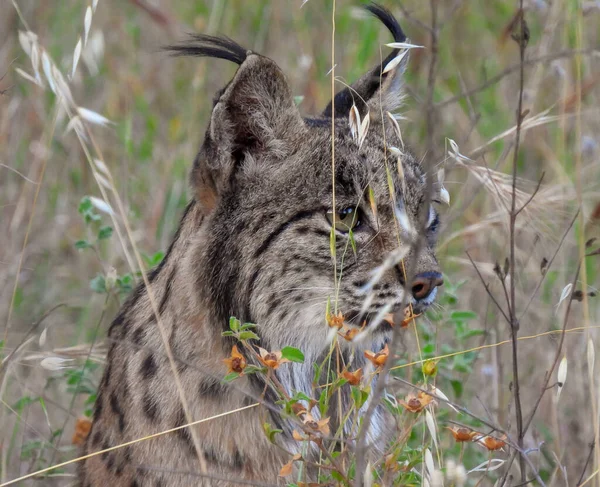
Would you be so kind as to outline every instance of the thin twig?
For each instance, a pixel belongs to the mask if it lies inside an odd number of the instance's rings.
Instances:
[[[521,70],[521,64],[524,66],[530,66],[539,63],[549,62],[561,58],[569,58],[574,56],[583,54],[590,55],[598,52],[598,49],[588,48],[586,49],[580,49],[566,50],[542,56],[534,57],[523,62],[524,63],[518,63],[507,68],[480,85],[474,88],[464,91],[459,94],[437,103],[436,106],[438,109],[461,100],[462,98],[474,95],[483,90],[494,85],[505,77]]]
[[[533,292],[519,319],[522,319],[528,310],[534,298],[545,279],[545,278],[553,263],[567,236],[575,222],[579,214],[580,209],[578,209],[567,228],[563,234],[561,239],[554,253],[548,263],[546,269]]]
[[[496,306],[502,314],[508,323],[510,324],[510,319],[494,296],[491,292],[488,286],[478,268],[468,251],[466,251],[466,255],[467,255],[471,263],[475,269],[487,293],[490,297]]]
[[[587,458],[585,463],[578,481],[576,485],[580,486],[583,481],[584,476],[592,457],[594,451],[595,445],[594,441],[592,440],[590,444],[590,450]]]
[[[545,175],[545,172],[543,172],[539,180],[535,189],[527,200],[517,211],[515,216],[518,216],[531,202],[538,192],[540,188]]]

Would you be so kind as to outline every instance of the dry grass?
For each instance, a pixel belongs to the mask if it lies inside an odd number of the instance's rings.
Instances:
[[[233,68],[204,61],[167,59],[158,49],[190,30],[225,33],[245,45],[275,59],[287,74],[306,114],[320,110],[330,98],[331,3],[311,0],[300,9],[301,2],[162,0],[158,2],[99,0],[86,41],[86,3],[73,0],[58,3],[21,0],[22,20],[7,2],[0,25],[0,232],[6,236],[0,249],[0,322],[3,326],[2,371],[2,482],[76,456],[70,441],[76,418],[83,414],[85,395],[70,397],[60,371],[40,366],[49,356],[75,361],[52,364],[78,371],[86,359],[101,363],[104,349],[100,343],[121,296],[91,292],[89,283],[96,275],[121,276],[138,268],[143,256],[166,249],[188,195],[186,177],[211,110],[212,94],[230,78]],[[420,321],[421,342],[407,336],[400,377],[411,382],[427,343],[433,346],[427,357],[439,357],[440,381],[460,381],[464,391],[444,391],[458,404],[514,433],[509,329],[491,301],[465,251],[469,252],[491,293],[504,304],[504,289],[493,268],[509,256],[507,208],[512,198],[511,166],[516,127],[519,51],[507,32],[516,8],[503,0],[441,2],[435,85],[429,86],[431,50],[429,1],[382,2],[400,16],[412,42],[426,48],[412,51],[407,78],[407,105],[400,123],[405,143],[445,167],[445,185],[451,195],[439,252],[452,300],[441,300],[437,315]],[[566,306],[560,295],[573,278],[583,242],[600,234],[600,122],[598,81],[600,77],[600,11],[589,2],[581,17],[574,1],[531,1],[526,16],[532,33],[526,57],[543,61],[526,64],[524,106],[529,112],[523,123],[518,161],[518,203],[530,202],[517,221],[515,282],[520,323],[519,361],[523,409],[526,416],[535,403],[555,355]],[[548,485],[577,485],[600,468],[600,447],[587,459],[598,423],[598,376],[590,368],[589,340],[600,344],[598,299],[588,295],[598,287],[598,258],[588,258],[574,290],[585,290],[580,301],[573,302],[563,345],[569,371],[558,402],[555,388],[545,396],[523,442]],[[335,77],[349,83],[379,59],[379,46],[390,41],[376,23],[365,21],[350,4],[338,1],[336,14]],[[16,68],[35,76],[31,61],[20,46],[18,30],[36,32],[40,44],[64,75],[71,94],[60,111],[44,72],[42,50],[38,51],[41,87],[21,77]],[[76,208],[86,194],[110,202],[113,214],[96,210],[115,230],[115,237],[99,243],[94,251],[79,252],[73,244],[91,236]],[[459,340],[449,315],[456,310],[473,310],[479,318],[469,326],[485,330],[485,335]],[[459,452],[442,431],[439,440],[446,459]],[[73,55],[79,38],[83,47],[72,81]],[[77,107],[85,107],[115,123],[108,123]],[[463,159],[445,141],[455,140]],[[544,260],[553,262],[544,274],[539,270]],[[577,208],[582,216],[570,228]],[[456,357],[471,357],[466,367]],[[600,485],[597,475],[585,485]],[[27,331],[47,314],[36,330]],[[92,387],[99,374],[89,374]],[[491,472],[483,484],[496,478]],[[59,303],[66,304],[48,314]]]

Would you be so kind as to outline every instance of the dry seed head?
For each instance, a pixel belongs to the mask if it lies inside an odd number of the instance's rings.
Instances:
[[[58,94],[69,104],[73,106],[75,105],[73,96],[69,87],[62,73],[56,66],[57,65],[52,64],[52,75],[55,81]]]
[[[437,430],[434,418],[433,417],[429,410],[425,410],[425,418],[427,426],[428,429],[432,439],[437,450],[438,447],[437,438]]]
[[[39,48],[37,42],[34,42],[31,47],[31,58],[32,66],[36,79],[41,87],[42,83],[41,76],[40,77],[39,68],[40,57]]]
[[[400,226],[408,235],[412,237],[415,233],[415,232],[405,211],[403,205],[395,209],[396,218]]]
[[[384,44],[388,47],[395,49],[406,49],[423,48],[424,46],[412,44],[407,42],[392,42],[394,43],[390,43]]]
[[[349,121],[351,136],[360,149],[367,135],[370,123],[370,114],[367,112],[364,119],[361,120],[360,114],[358,109],[354,103],[350,110],[349,117]]]
[[[19,68],[15,68],[15,70],[20,76],[34,84],[38,86],[43,87],[37,79],[26,72]]]
[[[397,135],[400,140],[403,150],[404,148],[404,144],[401,132],[400,127],[395,116],[390,112],[386,112],[386,113],[388,117],[391,121],[395,131]]]
[[[70,120],[65,130],[65,134],[73,130],[85,141],[87,141],[87,137],[85,133],[85,129],[81,120],[79,116],[75,115]]]
[[[397,66],[400,64],[400,63],[408,53],[408,50],[405,50],[397,55],[397,56],[388,63],[382,72],[382,74],[384,74],[392,70]]]
[[[68,367],[73,361],[73,359],[66,359],[59,357],[48,357],[43,359],[40,364],[44,369],[52,371],[56,371],[64,369]]]
[[[558,310],[558,308],[563,301],[570,295],[572,288],[572,283],[568,283],[563,289],[559,300],[556,306]]]
[[[358,144],[358,137],[360,125],[361,123],[360,114],[355,104],[353,104],[350,110],[349,115],[349,122],[352,139]]]
[[[31,48],[33,39],[32,35],[36,37],[32,32],[28,31],[19,31],[18,36],[19,42],[21,47],[28,57],[31,57]]]
[[[434,470],[432,474],[431,475],[431,487],[443,487],[444,483],[443,482],[444,478],[443,473],[439,470]]]
[[[94,164],[97,170],[103,174],[110,177],[110,172],[108,168],[104,162],[102,160],[98,159],[94,159]]]
[[[371,113],[367,112],[364,119],[362,121],[359,128],[359,138],[358,142],[359,148],[363,146],[361,145],[363,144],[367,134],[370,124],[370,114]]]
[[[94,111],[83,107],[77,107],[77,110],[82,119],[83,119],[90,123],[102,126],[105,126],[112,123],[110,120]]]
[[[457,466],[455,461],[449,458],[446,462],[446,476],[448,480],[452,481],[455,479],[456,473],[456,468]]]
[[[47,327],[45,327],[41,333],[39,339],[39,346],[42,347],[45,345],[47,337]]]
[[[71,78],[74,78],[76,70],[80,57],[82,49],[82,42],[81,37],[80,37],[75,47],[73,55],[72,69],[71,74]]]
[[[88,40],[92,19],[92,9],[89,5],[86,10],[86,11],[84,19],[84,45],[86,45]]]
[[[435,467],[433,459],[433,457],[429,448],[425,449],[424,459],[427,471],[431,479],[435,471]]]
[[[48,53],[44,49],[42,52],[42,66],[45,76],[52,91],[56,94],[56,87],[52,73],[52,62],[49,57]]]
[[[465,467],[461,464],[456,467],[456,469],[454,479],[456,483],[456,487],[462,487],[465,485],[467,478],[467,473]]]
[[[110,205],[108,203],[101,199],[93,196],[90,196],[90,200],[93,206],[99,210],[110,215],[114,215],[114,211]]]

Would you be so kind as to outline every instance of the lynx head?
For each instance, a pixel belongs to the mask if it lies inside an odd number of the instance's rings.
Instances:
[[[442,278],[433,251],[439,217],[430,203],[437,198],[418,160],[404,147],[395,121],[389,114],[399,107],[402,96],[403,73],[406,59],[386,71],[386,66],[400,54],[397,49],[350,87],[340,92],[318,118],[302,118],[285,77],[275,61],[246,50],[228,39],[196,35],[190,42],[174,47],[176,54],[215,57],[236,62],[240,66],[231,82],[217,94],[205,138],[190,176],[196,200],[205,216],[196,254],[197,291],[211,311],[216,325],[226,327],[231,315],[257,324],[262,346],[271,350],[294,345],[315,358],[327,348],[326,306],[341,311],[350,325],[378,328],[373,334],[380,344],[390,325],[374,323],[385,313],[399,312],[410,303],[419,313],[432,302]],[[367,8],[387,26],[398,43],[406,39],[393,15],[373,4]],[[405,274],[414,276],[407,284]]]

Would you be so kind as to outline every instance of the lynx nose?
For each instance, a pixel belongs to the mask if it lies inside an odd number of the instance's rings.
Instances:
[[[437,287],[443,285],[443,280],[442,275],[436,272],[427,272],[417,275],[413,281],[411,290],[413,297],[417,300],[422,300],[427,298],[433,291]]]

